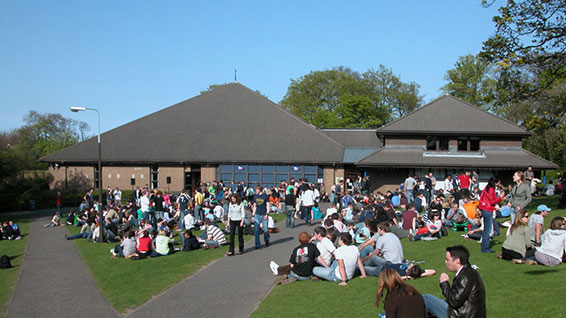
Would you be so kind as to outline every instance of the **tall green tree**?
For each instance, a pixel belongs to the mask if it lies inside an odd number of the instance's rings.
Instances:
[[[373,128],[381,126],[389,121],[415,109],[422,104],[422,98],[418,92],[419,86],[414,82],[404,83],[389,69],[381,65],[378,70],[369,70],[362,74],[345,67],[337,67],[329,70],[319,71],[313,71],[297,79],[292,79],[287,92],[280,104],[285,108],[307,121],[321,128],[369,127]]]

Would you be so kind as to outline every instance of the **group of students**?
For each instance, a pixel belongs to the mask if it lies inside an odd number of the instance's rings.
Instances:
[[[2,226],[0,228],[0,240],[21,240],[23,237],[21,233],[20,229],[17,223],[15,223],[11,220],[7,221],[2,222]]]

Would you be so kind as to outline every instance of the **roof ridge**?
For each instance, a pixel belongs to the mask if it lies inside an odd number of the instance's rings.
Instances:
[[[445,95],[438,97],[421,107],[418,108],[398,118],[387,124],[376,129],[376,131],[382,130],[383,129],[396,123],[402,119],[419,111],[420,111],[425,108],[428,107],[439,100],[450,95]]]

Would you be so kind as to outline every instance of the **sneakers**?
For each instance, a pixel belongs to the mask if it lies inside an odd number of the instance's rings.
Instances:
[[[409,241],[414,241],[414,237],[412,233],[409,233],[408,237],[409,239]]]
[[[110,252],[115,258],[117,255],[117,254],[114,249],[115,248],[111,248],[110,251]]]
[[[514,264],[523,264],[526,262],[522,259],[513,259],[512,262]]]
[[[273,261],[271,261],[269,265],[270,268],[274,275],[274,276],[278,276],[279,273],[278,272],[279,265]]]

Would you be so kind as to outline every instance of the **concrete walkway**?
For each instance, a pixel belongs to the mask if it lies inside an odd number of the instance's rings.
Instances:
[[[36,215],[31,224],[28,245],[24,258],[19,280],[7,310],[7,318],[36,317],[117,317],[116,313],[100,291],[89,272],[73,242],[64,240],[64,236],[67,232],[64,227],[52,227],[46,228],[42,226],[50,221],[53,211],[49,213],[41,213]]]
[[[249,317],[259,304],[269,293],[273,287],[274,276],[269,267],[269,263],[272,259],[279,264],[288,264],[292,249],[299,245],[298,234],[303,231],[312,232],[314,227],[306,227],[301,220],[297,220],[299,225],[293,229],[285,228],[284,221],[277,223],[282,232],[271,234],[270,247],[254,250],[254,240],[247,241],[245,254],[228,257],[223,257],[211,265],[191,276],[162,294],[154,298],[130,313],[128,317],[142,318],[144,317],[151,318],[163,316],[170,317],[178,316],[197,317],[222,317],[227,315],[231,317]]]

